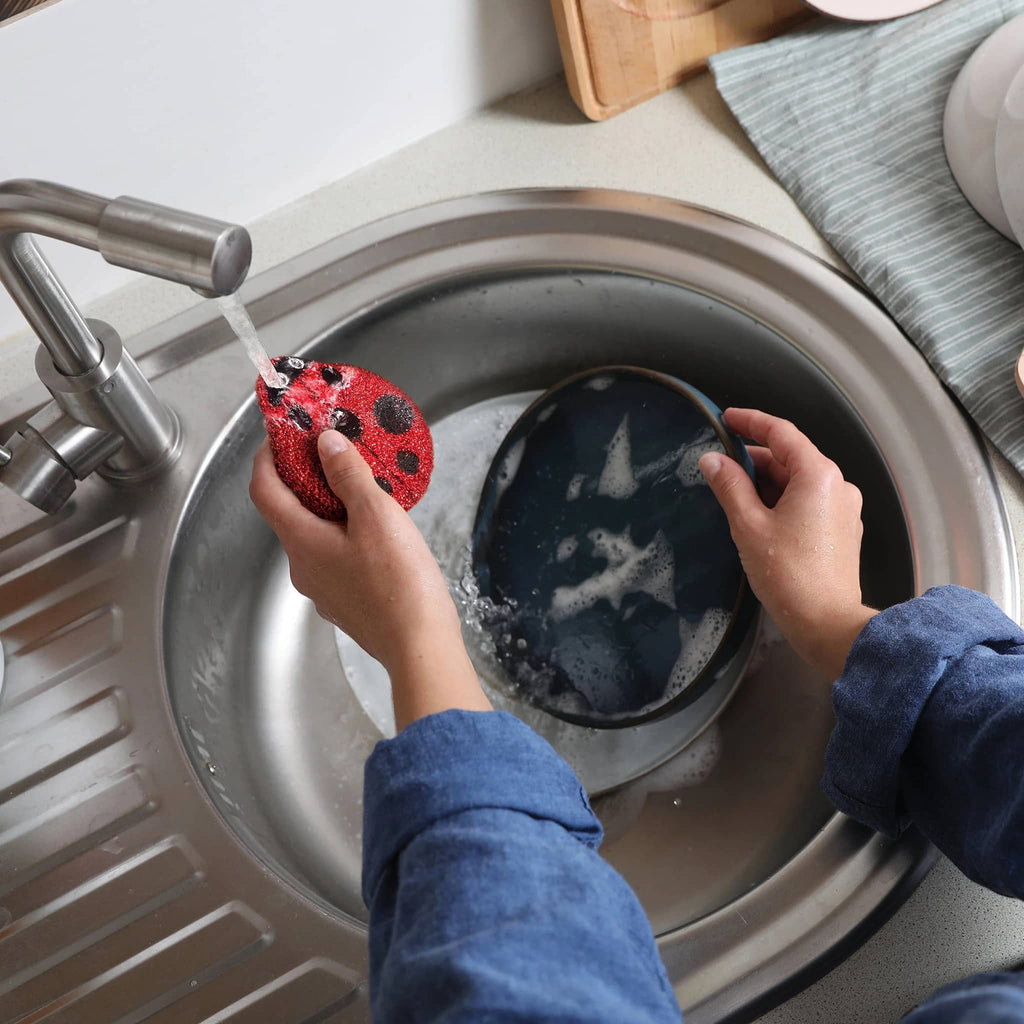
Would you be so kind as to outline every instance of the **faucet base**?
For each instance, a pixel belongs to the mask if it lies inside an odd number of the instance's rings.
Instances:
[[[58,370],[44,346],[36,354],[36,372],[62,410],[79,423],[123,438],[123,443],[96,471],[111,482],[132,483],[146,479],[165,469],[180,454],[182,443],[180,423],[174,413],[160,401],[130,354],[125,350],[118,334],[110,325],[98,320],[88,320],[87,324],[104,351],[97,366],[80,375],[66,375]]]

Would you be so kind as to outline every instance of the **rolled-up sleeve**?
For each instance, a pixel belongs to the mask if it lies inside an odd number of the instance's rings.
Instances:
[[[642,909],[626,883],[597,853],[602,830],[574,773],[544,740],[507,713],[449,711],[414,722],[394,739],[380,742],[368,761],[365,774],[363,894],[370,911],[371,1003],[375,1022],[496,1021],[679,1022],[681,1016]]]
[[[970,877],[1000,892],[1024,897],[1024,632],[987,597],[961,587],[936,587],[920,597],[885,610],[872,618],[855,642],[833,693],[836,722],[826,754],[824,789],[839,809],[891,837],[913,822]]]

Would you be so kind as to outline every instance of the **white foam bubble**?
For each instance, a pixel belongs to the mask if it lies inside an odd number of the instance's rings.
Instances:
[[[556,553],[556,560],[560,563],[565,561],[573,555],[578,547],[578,541],[577,537],[573,535],[562,539],[559,543]]]
[[[566,491],[566,502],[576,501],[580,496],[583,485],[586,479],[586,474],[578,473],[572,477]]]
[[[660,529],[646,547],[640,548],[632,541],[628,529],[620,535],[599,528],[588,533],[594,556],[606,560],[606,568],[578,584],[556,588],[552,595],[550,615],[559,622],[591,607],[603,598],[618,611],[625,596],[632,593],[647,593],[657,601],[675,610],[674,582],[675,578],[675,561],[673,549]]]
[[[731,613],[724,609],[709,608],[695,625],[680,617],[679,622],[680,652],[671,672],[666,690],[666,697],[675,696],[691,683],[706,665],[719,646],[731,620]]]
[[[522,437],[510,447],[503,460],[497,474],[496,485],[496,494],[499,499],[514,480],[522,461],[526,445],[526,438]]]
[[[648,793],[669,792],[682,788],[695,786],[705,781],[719,761],[722,749],[721,734],[718,724],[713,724],[702,732],[695,740],[675,756],[642,778],[641,782]]]
[[[638,484],[633,471],[630,435],[629,430],[629,418],[627,413],[620,423],[607,449],[607,457],[598,482],[597,494],[622,500],[632,497],[638,489]]]
[[[590,379],[583,384],[583,388],[599,391],[603,391],[609,389],[615,382],[615,378],[610,375],[600,375]]]

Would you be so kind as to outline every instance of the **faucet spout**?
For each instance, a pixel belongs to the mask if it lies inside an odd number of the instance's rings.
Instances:
[[[244,227],[128,197],[109,200],[93,194],[42,181],[22,179],[0,183],[0,278],[63,374],[76,376],[97,366],[103,353],[81,314],[30,236],[42,235],[98,251],[107,262],[186,285],[210,296],[234,293],[244,280],[251,260],[251,241]]]
[[[53,183],[24,179],[0,183],[0,279],[42,342],[36,361],[37,373],[54,398],[61,415],[47,415],[0,448],[0,478],[45,511],[55,511],[72,493],[75,482],[94,470],[115,482],[141,480],[168,465],[179,451],[180,431],[175,415],[160,401],[110,325],[85,319],[31,237],[38,234],[98,251],[107,262],[185,285],[208,297],[231,294],[243,283],[251,261],[251,241],[244,227],[128,197],[109,199]]]

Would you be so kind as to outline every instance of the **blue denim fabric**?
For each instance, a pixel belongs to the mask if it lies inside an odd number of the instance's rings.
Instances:
[[[840,810],[894,838],[911,821],[971,879],[1002,894],[1024,898],[1024,631],[986,597],[961,587],[945,586],[877,614],[854,642],[843,674],[832,689],[836,723],[826,754],[824,790]]]
[[[393,740],[380,742],[367,762],[365,777],[363,894],[370,911],[370,984],[372,1016],[376,1024],[528,1022],[565,1021],[592,1024],[679,1024],[681,1016],[644,913],[626,882],[596,853],[603,832],[573,771],[544,740],[506,713],[450,711],[414,722]]]
[[[370,1004],[375,1024],[546,1021],[628,1024],[678,1023],[681,1017],[643,911],[623,879],[597,855],[602,830],[574,773],[546,742],[508,714],[451,711],[415,722],[394,739],[380,742],[367,763],[365,776],[363,894],[370,911]],[[827,751],[824,788],[840,810],[891,836],[913,821],[970,877],[1002,893],[1024,896],[1024,632],[986,598],[958,587],[943,587],[876,615],[856,641],[833,693],[837,722]],[[913,1024],[1024,1023],[1024,982],[1019,975],[984,975],[943,989],[906,1018]]]

